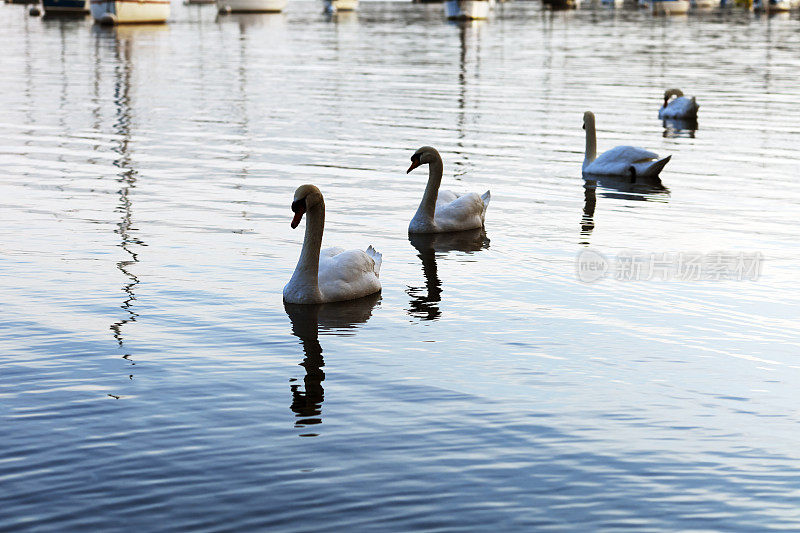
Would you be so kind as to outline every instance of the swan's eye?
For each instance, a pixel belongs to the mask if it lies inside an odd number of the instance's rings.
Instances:
[[[306,207],[306,196],[291,203],[291,210],[295,213],[303,213],[307,210]]]

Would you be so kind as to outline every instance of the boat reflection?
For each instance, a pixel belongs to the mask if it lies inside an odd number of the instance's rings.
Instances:
[[[235,24],[239,26],[240,33],[243,35],[250,29],[254,30],[256,29],[267,28],[271,31],[277,32],[277,35],[282,35],[286,28],[286,18],[284,13],[280,12],[248,13],[243,12],[239,13],[219,13],[214,22],[221,24]],[[276,37],[270,34],[269,39],[271,40]]]
[[[302,386],[293,378],[291,387],[292,399],[290,408],[296,415],[295,428],[302,428],[322,423],[322,404],[324,400],[324,389],[321,383],[325,380],[323,352],[319,339],[319,331],[332,331],[334,335],[353,334],[355,329],[368,321],[381,298],[380,292],[356,300],[318,305],[284,304],[284,308],[291,322],[292,332],[300,341],[305,356],[300,366],[306,368]],[[317,433],[304,433],[299,436],[317,436]]]
[[[668,138],[676,138],[680,137],[695,138],[695,134],[698,128],[698,122],[696,118],[694,119],[666,119],[661,122],[664,128],[663,137]]]
[[[97,127],[102,124],[102,100],[100,93],[103,82],[103,65],[113,64],[113,105],[114,113],[111,128],[116,137],[115,144],[111,149],[116,155],[112,163],[116,168],[117,202],[114,208],[119,218],[114,231],[118,236],[122,257],[116,263],[116,268],[122,275],[122,316],[113,322],[109,327],[118,346],[124,353],[122,357],[134,367],[133,354],[125,345],[124,329],[126,324],[136,322],[139,315],[136,311],[136,287],[141,282],[135,271],[140,260],[139,253],[147,245],[139,238],[134,215],[134,200],[138,177],[138,173],[131,149],[133,134],[133,70],[134,38],[137,34],[118,27],[111,28],[95,25],[93,29],[95,40],[94,104],[97,108],[92,111],[98,122]],[[122,396],[110,394],[114,399]],[[132,372],[127,378],[133,379]],[[139,27],[139,31],[148,31]]]
[[[410,316],[424,320],[436,320],[442,315],[438,305],[441,300],[442,284],[438,276],[437,260],[436,254],[454,251],[475,252],[488,248],[490,242],[483,228],[458,232],[429,234],[410,234],[409,239],[411,243],[417,250],[422,263],[422,269],[425,280],[425,288],[409,286],[405,292],[411,297],[408,312]]]
[[[468,115],[474,122],[476,114],[472,112],[475,106],[476,95],[473,95],[473,88],[480,86],[481,56],[481,28],[485,21],[481,20],[449,20],[450,24],[458,27],[459,35],[458,110],[456,129],[458,137],[454,154],[457,156],[453,163],[454,169],[454,176],[456,180],[470,171],[471,165],[469,160],[471,151],[466,146],[468,142],[468,131],[473,124],[468,124]]]

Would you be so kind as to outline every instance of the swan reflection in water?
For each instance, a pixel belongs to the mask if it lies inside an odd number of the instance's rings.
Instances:
[[[380,292],[359,299],[341,302],[314,305],[294,304],[284,303],[284,308],[291,322],[292,334],[299,338],[305,356],[300,366],[306,368],[302,386],[293,378],[291,388],[292,396],[291,409],[296,415],[295,427],[301,428],[322,423],[322,404],[324,400],[324,390],[322,384],[325,378],[324,368],[323,350],[319,341],[319,331],[331,331],[333,335],[352,335],[358,326],[367,322],[381,298]],[[301,436],[316,436],[316,433],[301,434]]]
[[[695,138],[695,133],[699,128],[697,118],[693,119],[666,119],[661,122],[664,128],[663,137],[666,138],[676,138],[680,137]]]
[[[601,189],[600,196],[605,198],[651,202],[667,203],[670,192],[658,177],[645,180],[639,179],[635,184],[622,179],[607,176],[599,177],[592,179],[584,178],[584,205],[580,225],[580,244],[589,245],[589,239],[595,226],[594,216],[597,203],[597,188]]]
[[[589,238],[594,228],[594,214],[596,206],[596,193],[597,181],[584,181],[584,203],[583,214],[581,220],[581,230],[580,234],[582,238],[580,244],[585,245],[589,245]]]
[[[448,233],[418,234],[409,234],[410,243],[419,251],[418,256],[422,262],[422,269],[425,280],[425,288],[409,286],[406,291],[411,298],[408,314],[412,316],[424,320],[435,320],[442,316],[438,304],[441,300],[442,284],[438,275],[436,254],[454,251],[475,252],[488,248],[490,242],[484,228]]]

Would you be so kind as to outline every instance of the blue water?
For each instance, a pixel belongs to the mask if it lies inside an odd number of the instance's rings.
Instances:
[[[21,5],[0,5],[4,27],[0,83],[0,270],[0,530],[69,531],[304,531],[759,530],[800,528],[800,395],[800,363],[797,170],[800,24],[796,14],[766,18],[735,11],[659,19],[633,9],[548,12],[537,2],[504,3],[489,21],[461,26],[444,22],[441,5],[363,2],[358,12],[328,19],[316,2],[295,1],[281,15],[216,16],[214,6],[174,6],[169,25],[96,28],[89,19],[31,19]],[[326,196],[326,245],[363,248],[371,244],[383,253],[382,295],[346,305],[285,309],[280,296],[298,257],[303,231],[290,229],[292,192],[302,183],[316,183]],[[435,145],[445,158],[444,189],[493,193],[484,233],[409,241],[406,230],[424,189],[425,172],[404,173],[416,147]],[[762,254],[758,279],[607,279],[587,284],[576,277],[576,255],[590,249],[613,262],[626,254]],[[658,188],[581,180],[584,110],[596,112],[599,150],[630,143],[672,156]],[[701,105],[697,130],[675,132],[656,119],[664,89],[674,86],[696,96]]]

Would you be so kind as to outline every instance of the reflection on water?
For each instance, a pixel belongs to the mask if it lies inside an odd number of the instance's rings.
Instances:
[[[380,292],[355,300],[317,305],[305,305],[284,303],[284,308],[291,321],[292,334],[299,338],[305,357],[300,365],[306,369],[302,387],[294,382],[291,386],[292,400],[290,408],[296,415],[295,427],[301,428],[322,423],[322,404],[324,400],[324,389],[322,385],[326,375],[322,369],[325,364],[322,354],[323,350],[319,340],[319,331],[333,331],[333,335],[352,334],[354,329],[368,321],[381,298]],[[299,436],[317,436],[317,433],[306,433]]]
[[[695,117],[694,119],[664,119],[662,122],[664,128],[663,137],[668,138],[675,138],[682,137],[695,138],[696,131],[698,130],[698,121]]]
[[[111,164],[117,168],[118,202],[115,211],[121,215],[114,231],[120,238],[119,246],[127,257],[116,262],[116,267],[127,280],[122,287],[125,297],[120,307],[126,314],[110,326],[119,347],[124,349],[123,325],[135,321],[139,315],[134,308],[136,299],[135,288],[141,281],[134,272],[139,259],[137,249],[147,245],[136,235],[137,229],[133,224],[133,212],[132,193],[136,187],[138,174],[132,160],[130,148],[132,133],[132,111],[131,80],[133,68],[132,57],[133,42],[130,34],[119,35],[118,28],[109,28],[96,25],[93,30],[98,43],[109,44],[114,58],[109,58],[98,55],[95,62],[95,80],[100,78],[100,68],[107,61],[112,60],[114,65],[113,76],[113,103],[115,112],[112,129],[117,136],[117,141],[111,149],[117,155]],[[123,359],[132,360],[132,354],[126,350]],[[102,110],[96,108],[94,113],[97,117]],[[131,366],[136,364],[131,360]]]
[[[480,41],[480,33],[484,20],[451,20],[447,23],[458,28],[459,42],[458,83],[458,92],[457,141],[454,153],[458,156],[453,162],[455,180],[471,170],[469,150],[465,147],[468,129],[469,91],[470,82],[477,86],[480,81],[480,60],[481,56]],[[470,76],[468,71],[471,63],[473,72]]]
[[[594,218],[597,205],[597,189],[600,188],[600,196],[607,199],[635,201],[640,202],[656,202],[665,203],[669,201],[670,190],[662,184],[660,177],[644,179],[640,179],[635,183],[622,179],[618,179],[611,176],[595,176],[594,179],[583,179],[584,196],[583,213],[581,218],[580,245],[588,245],[592,233],[595,228],[595,222]]]
[[[596,194],[597,182],[590,180],[584,180],[584,201],[583,214],[581,220],[581,228],[580,235],[582,239],[579,244],[588,245],[590,237],[595,225],[594,220],[594,216],[596,205]]]
[[[588,189],[600,187],[600,197],[626,200],[664,202],[669,201],[670,190],[664,186],[660,177],[650,178],[639,178],[634,182],[628,179],[611,176],[598,176],[584,175],[584,187]]]
[[[324,9],[324,13],[327,21],[347,25],[355,25],[358,21],[358,10],[348,11],[340,11]]]
[[[417,249],[419,257],[422,263],[422,271],[425,281],[425,287],[418,287],[408,286],[406,292],[411,298],[407,312],[410,316],[424,320],[436,320],[442,315],[438,305],[441,301],[442,283],[438,276],[437,259],[436,255],[455,251],[468,252],[475,252],[488,248],[490,242],[483,228],[459,232],[424,234],[409,234],[409,239],[412,245]]]
[[[248,31],[256,31],[263,28],[268,28],[273,31],[280,31],[285,27],[286,21],[286,14],[282,12],[276,13],[229,13],[221,12],[217,14],[216,22],[220,24],[237,24],[241,33],[244,34]],[[244,40],[241,44],[244,45]]]

